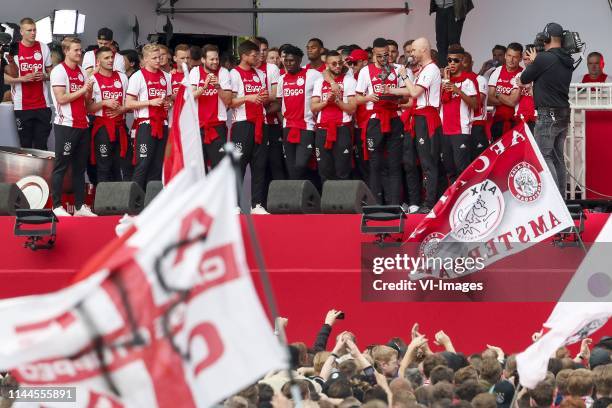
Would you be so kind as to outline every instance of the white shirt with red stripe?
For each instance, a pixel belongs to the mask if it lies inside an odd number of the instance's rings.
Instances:
[[[461,97],[458,93],[452,93],[451,100],[442,103],[440,114],[442,122],[443,133],[447,135],[467,134],[471,133],[472,110],[468,105]],[[477,91],[472,80],[466,78],[464,81],[455,83],[455,86],[468,96],[477,96]]]
[[[282,99],[283,127],[299,127],[300,129],[313,130],[315,125],[314,116],[310,108],[310,104],[313,93],[315,82],[322,78],[322,74],[318,71],[314,69],[307,69],[303,68],[295,74],[286,73],[280,77],[277,87],[277,97]]]
[[[495,88],[495,92],[502,95],[510,95],[514,88],[514,77],[524,70],[520,67],[516,70],[512,72],[508,72],[504,64],[494,70],[489,79],[488,85]],[[507,120],[512,118],[514,115],[514,107],[501,104],[495,107],[493,118],[497,118],[496,117]]]
[[[54,121],[55,124],[60,125],[77,128],[88,128],[88,121],[86,107],[86,99],[84,95],[66,104],[59,104],[56,99],[53,91],[51,95],[56,114]],[[87,78],[86,71],[77,65],[76,69],[72,69],[63,62],[52,69],[50,76],[50,83],[52,88],[56,87],[60,87],[65,89],[67,93],[74,93],[83,87]]]
[[[265,86],[266,81],[265,74],[260,70],[253,68],[247,71],[238,66],[230,71],[230,76],[232,91],[238,97],[243,97],[247,95],[258,94]],[[233,122],[244,121],[259,114],[259,109],[265,115],[265,111],[263,105],[250,102],[246,102],[238,107],[233,109],[233,113],[232,118]]]
[[[95,103],[112,99],[116,100],[123,106],[128,85],[128,79],[126,75],[117,71],[113,71],[110,77],[105,76],[99,73],[93,74],[92,79],[94,80],[92,97]],[[94,113],[95,116],[108,116],[108,108],[103,107]]]
[[[164,98],[172,93],[171,84],[171,78],[169,74],[161,70],[161,69],[154,73],[148,72],[155,79],[148,81],[146,80],[142,72],[145,68],[142,69],[134,73],[129,79],[127,91],[127,95],[136,97],[138,101],[152,100],[158,98]],[[150,118],[149,107],[143,107],[138,109],[133,109],[134,119]]]
[[[352,118],[352,114],[347,113],[343,111],[335,104],[328,104],[318,113],[316,123],[319,124],[330,122],[336,122],[345,124],[351,122]],[[342,92],[342,100],[344,103],[348,103],[348,98],[356,94],[356,82],[353,76],[346,73],[335,79]],[[322,102],[326,101],[331,94],[332,87],[330,83],[322,78],[319,78],[315,83],[312,96],[321,98]]]
[[[389,85],[392,87],[402,87],[403,85],[398,70],[391,66],[391,72],[383,82],[379,76],[382,72],[382,68],[375,67],[375,64],[369,64],[368,66],[364,67],[360,70],[356,86],[356,92],[364,95],[368,95],[372,94],[381,95],[384,93],[384,85]],[[380,101],[376,103],[368,102],[365,105],[367,110],[373,110],[378,106],[394,106],[385,101]],[[397,110],[397,105],[395,107]]]
[[[96,56],[97,52],[97,49],[91,50],[86,52],[83,57],[82,65],[83,69],[87,70],[88,69],[97,66]],[[123,55],[118,53],[114,53],[113,67],[113,71],[117,71],[125,73],[125,61]]]
[[[45,81],[32,81],[34,82],[17,83],[11,84],[11,91],[14,110],[30,110],[51,107],[51,99],[49,94],[49,90]],[[35,72],[46,72],[46,68],[51,67],[52,65],[49,48],[46,44],[37,41],[31,47],[25,46],[21,41],[18,46],[18,54],[13,57],[14,61],[18,68],[20,77]]]
[[[437,108],[440,106],[441,84],[441,75],[438,66],[432,62],[421,68],[415,75],[415,85],[422,87],[425,91],[417,98],[416,109],[423,108],[429,106]]]
[[[201,127],[208,123],[223,122],[227,122],[227,107],[219,96],[218,90],[213,85],[209,84],[201,95],[196,101],[198,107],[199,123]],[[205,70],[203,66],[193,67],[189,75],[189,79],[192,86],[199,87],[203,87],[208,74]],[[219,85],[221,90],[232,91],[232,87],[229,70],[221,66],[218,71],[213,73],[218,79]]]
[[[266,78],[267,89],[270,95],[272,92],[272,86],[277,85],[281,75],[279,69],[275,64],[265,63],[258,68],[265,74]],[[266,124],[279,124],[277,113],[269,113],[271,114],[266,114],[265,121]]]
[[[473,121],[487,120],[487,112],[488,90],[488,82],[486,78],[482,75],[478,75],[477,80],[479,89],[481,106],[481,115],[473,117]]]

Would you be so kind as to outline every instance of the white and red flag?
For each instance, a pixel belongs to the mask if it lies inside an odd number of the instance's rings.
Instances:
[[[97,256],[72,286],[52,294],[4,300],[0,304],[0,371],[10,370],[22,386],[55,386],[76,387],[77,407],[207,407],[217,403],[265,375],[268,371],[286,367],[286,353],[275,336],[258,298],[247,266],[238,217],[231,211],[236,200],[235,178],[228,158],[206,177],[198,180],[189,167],[180,173],[136,219],[132,227]]]
[[[542,336],[523,352],[517,355],[517,368],[521,384],[528,388],[533,388],[545,378],[549,360],[560,347],[573,344],[589,336],[603,326],[612,315],[612,281],[610,277],[609,266],[610,255],[609,246],[612,241],[612,218],[608,219],[585,258],[567,286],[547,320],[542,326]]]
[[[182,169],[187,165],[195,167],[197,172],[203,177],[205,172],[203,155],[199,125],[198,112],[194,97],[188,80],[189,76],[185,63],[182,68],[185,73],[175,98],[170,124],[169,133],[163,165],[163,177],[164,185],[168,184],[173,177]]]
[[[445,251],[444,256],[485,258],[485,266],[548,238],[573,225],[573,221],[529,129],[525,124],[520,124],[505,134],[481,154],[457,179],[444,193],[432,210],[404,240],[408,243],[420,244],[419,256],[429,256],[438,251]],[[410,278],[417,279],[424,277],[453,278],[460,276],[452,270],[442,270],[438,268],[421,273],[412,273]],[[477,271],[472,269],[461,274],[467,274]]]

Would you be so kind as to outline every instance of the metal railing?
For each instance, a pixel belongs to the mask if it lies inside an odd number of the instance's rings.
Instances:
[[[567,192],[570,199],[582,198],[586,198],[586,192],[582,186],[586,186],[586,169],[585,165],[586,139],[586,117],[585,112],[591,110],[612,110],[612,83],[572,83],[570,86],[570,96],[569,100],[571,109],[570,122],[565,149],[565,155],[566,165],[571,175],[568,179],[569,184]]]

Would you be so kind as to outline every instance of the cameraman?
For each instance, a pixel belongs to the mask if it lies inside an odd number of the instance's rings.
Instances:
[[[564,145],[570,119],[569,98],[569,88],[574,68],[574,62],[569,52],[562,47],[564,29],[558,23],[549,23],[538,37],[542,38],[544,43],[544,51],[537,53],[535,49],[528,50],[527,55],[532,62],[517,79],[517,85],[533,83],[533,96],[538,115],[534,133],[536,142],[563,197],[565,197],[566,183],[566,170],[564,160]]]

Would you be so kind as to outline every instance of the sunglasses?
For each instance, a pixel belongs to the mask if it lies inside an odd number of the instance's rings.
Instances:
[[[462,62],[462,59],[460,58],[449,58],[451,57],[447,58],[447,62],[449,63],[454,62],[454,63],[458,63]]]
[[[356,65],[356,63],[352,61],[347,61],[346,64],[348,66],[352,66]]]

